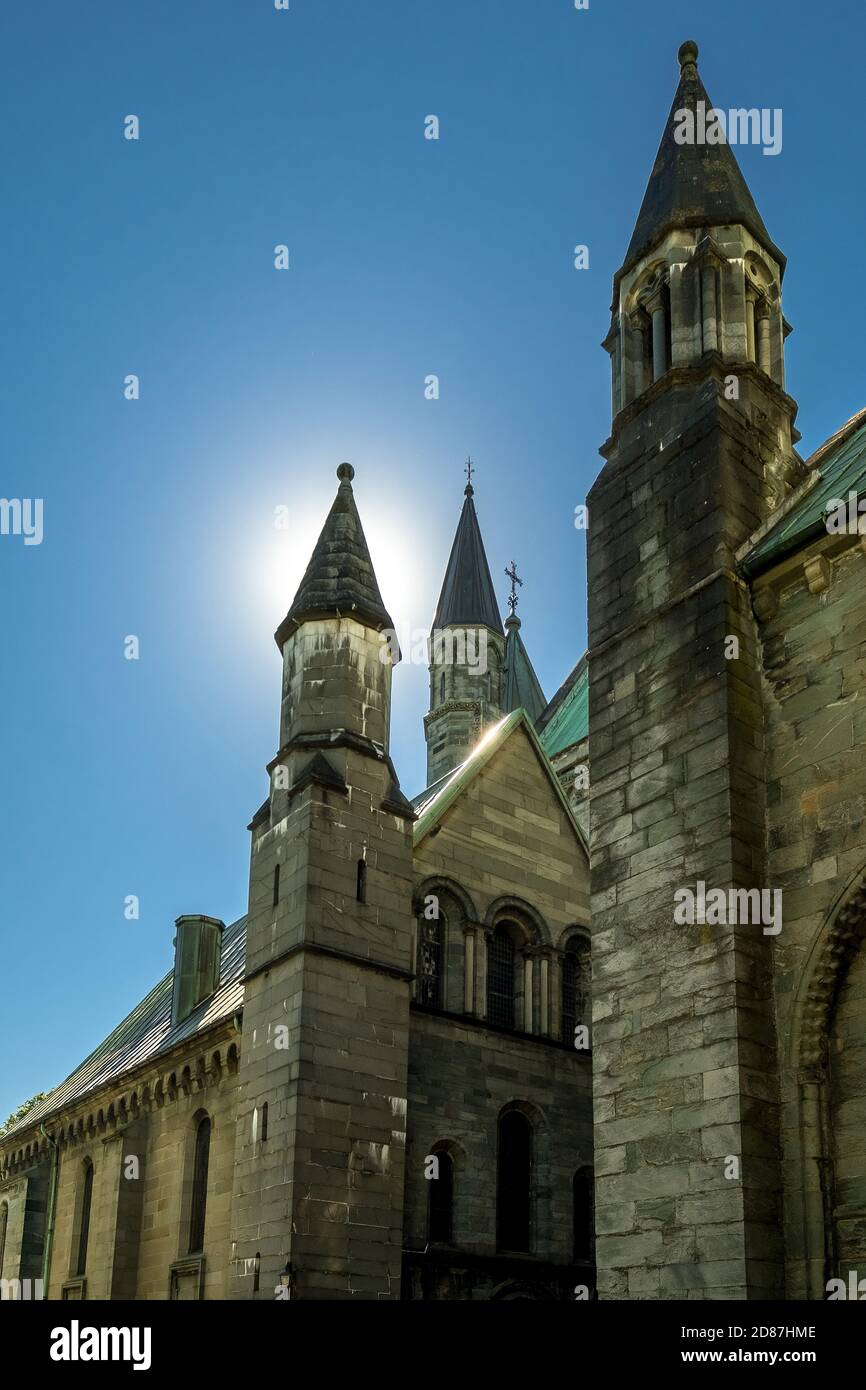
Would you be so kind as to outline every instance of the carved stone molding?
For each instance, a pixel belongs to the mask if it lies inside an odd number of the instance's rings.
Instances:
[[[821,1076],[826,1069],[829,1033],[834,1005],[849,965],[866,935],[866,872],[857,886],[834,916],[820,945],[802,1007],[800,1036],[799,1070],[803,1078],[813,1080]]]

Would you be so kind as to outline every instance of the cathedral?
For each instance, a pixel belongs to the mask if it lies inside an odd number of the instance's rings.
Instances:
[[[866,494],[866,410],[849,420],[807,460],[797,453],[796,404],[785,388],[784,255],[770,237],[729,145],[683,141],[682,113],[710,110],[693,43],[682,44],[676,92],[624,262],[614,277],[610,331],[613,423],[588,501],[588,652],[563,652],[563,686],[547,701],[522,636],[514,585],[505,620],[487,562],[470,473],[430,635],[426,788],[408,798],[389,753],[392,669],[401,656],[363,532],[363,481],[347,462],[300,586],[275,636],[283,660],[279,728],[263,803],[251,818],[248,912],[233,924],[195,913],[176,919],[171,971],[68,1078],[0,1135],[0,1293],[54,1299],[819,1300],[866,1261],[866,769],[866,523],[859,527],[857,493]],[[760,907],[769,897],[781,907],[771,923]]]

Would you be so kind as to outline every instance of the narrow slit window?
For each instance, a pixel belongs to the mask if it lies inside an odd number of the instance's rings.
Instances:
[[[439,1150],[434,1154],[438,1162],[438,1176],[429,1180],[428,1237],[431,1242],[449,1244],[452,1240],[454,1168],[452,1156],[447,1151]]]
[[[273,885],[273,900],[272,904],[275,908],[279,902],[280,880],[280,865],[278,864],[274,868]]]
[[[573,1257],[575,1261],[593,1261],[594,1254],[594,1178],[592,1169],[587,1167],[578,1170],[573,1177]]]
[[[357,865],[356,890],[356,899],[358,903],[366,903],[366,882],[367,868],[365,859],[359,859]]]
[[[264,1102],[262,1108],[261,1137],[262,1143],[268,1138],[268,1102]]]
[[[497,1249],[515,1252],[530,1252],[531,1166],[531,1129],[528,1119],[521,1112],[513,1110],[505,1113],[500,1119],[497,1163]]]
[[[77,1276],[85,1276],[87,1258],[93,1187],[93,1163],[88,1160],[85,1165],[82,1187],[79,1234],[76,1267],[75,1272]]]
[[[211,1123],[210,1119],[206,1116],[200,1120],[196,1133],[195,1144],[189,1244],[189,1254],[197,1254],[202,1252],[204,1243]]]

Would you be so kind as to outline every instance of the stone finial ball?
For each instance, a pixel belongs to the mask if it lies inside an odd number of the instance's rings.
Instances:
[[[688,40],[681,45],[678,52],[678,58],[681,68],[688,64],[696,64],[698,57],[698,46],[694,41]]]
[[[337,472],[337,476],[340,481],[351,482],[354,477],[354,469],[352,465],[347,462],[343,462],[338,467]]]

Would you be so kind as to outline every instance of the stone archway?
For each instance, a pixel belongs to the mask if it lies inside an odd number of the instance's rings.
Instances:
[[[802,1214],[807,1298],[824,1299],[827,1280],[859,1264],[866,1267],[866,949],[866,871],[860,870],[848,883],[827,916],[808,957],[798,992],[790,1058],[798,1083],[799,1129],[802,1171]]]

